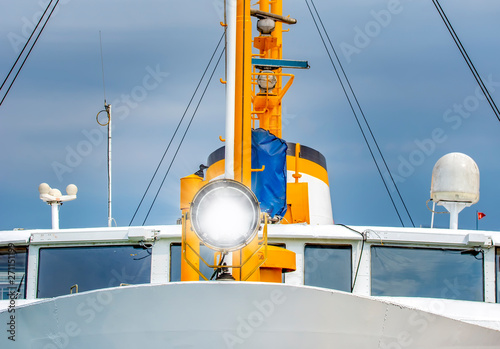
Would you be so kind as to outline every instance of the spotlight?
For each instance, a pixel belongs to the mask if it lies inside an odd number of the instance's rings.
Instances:
[[[247,187],[241,183],[233,180],[225,179],[221,179],[209,183],[200,189],[193,199],[190,209],[190,217],[192,228],[196,234],[204,244],[213,249],[221,251],[232,251],[237,250],[245,246],[254,238],[258,231],[260,224],[260,210],[259,203],[254,193]]]

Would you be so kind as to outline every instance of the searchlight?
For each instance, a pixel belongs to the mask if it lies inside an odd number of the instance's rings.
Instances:
[[[252,241],[259,229],[260,225],[260,207],[256,196],[250,189],[241,183],[230,179],[220,179],[209,183],[200,189],[194,197],[190,207],[190,217],[192,228],[200,240],[209,247],[215,250],[226,252],[235,251],[245,246]]]

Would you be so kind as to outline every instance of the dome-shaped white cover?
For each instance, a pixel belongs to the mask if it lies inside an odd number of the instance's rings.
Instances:
[[[478,202],[479,198],[479,188],[480,178],[478,166],[472,158],[462,153],[450,153],[440,158],[436,163],[433,169],[431,187],[431,199],[436,203],[440,201],[458,202],[462,202],[474,204]]]

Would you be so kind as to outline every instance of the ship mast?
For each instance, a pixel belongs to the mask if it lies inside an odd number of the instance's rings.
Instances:
[[[267,246],[267,223],[270,214],[261,212],[259,201],[252,191],[252,173],[265,169],[252,169],[252,134],[258,123],[258,127],[270,132],[274,138],[281,138],[281,100],[293,81],[293,75],[280,72],[283,62],[281,58],[282,22],[294,24],[295,20],[282,17],[282,0],[261,0],[259,10],[251,9],[251,0],[228,0],[226,20],[227,49],[226,114],[225,163],[223,178],[211,181],[196,174],[181,178],[182,242],[181,281],[194,281],[205,277],[200,271],[201,260],[209,267],[217,270],[223,270],[230,279],[241,281],[261,281],[280,282],[282,270],[295,271],[295,253],[286,250],[280,251]],[[217,251],[215,265],[208,263],[200,256],[200,243]],[[258,28],[261,34],[255,41],[254,47],[260,50],[256,55],[252,53],[252,16],[259,18]],[[285,75],[289,79],[283,88],[282,79]],[[281,155],[286,158],[286,143]],[[258,227],[262,227],[262,238],[258,233]],[[264,20],[271,28],[261,25]],[[286,174],[282,184],[286,187]],[[246,205],[244,209],[239,209],[240,204]],[[230,268],[233,278],[226,271]],[[221,202],[228,199],[231,204]],[[286,173],[286,165],[281,169]],[[273,261],[267,266],[265,261]],[[216,210],[218,204],[222,210]]]

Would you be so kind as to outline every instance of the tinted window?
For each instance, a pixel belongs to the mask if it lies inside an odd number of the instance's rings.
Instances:
[[[78,285],[78,292],[117,286],[121,284],[138,284],[150,282],[151,262],[151,250],[136,246],[105,246],[101,247],[40,248],[39,261],[38,298],[45,298],[68,294],[73,285]]]
[[[352,246],[313,245],[306,245],[304,259],[304,285],[315,286],[351,292],[352,274],[351,258]]]
[[[27,265],[27,247],[18,247],[11,244],[7,247],[0,247],[0,300],[4,300],[9,299],[9,291],[19,292],[21,294],[17,298],[25,298],[25,287],[26,283],[25,277]]]
[[[453,250],[373,246],[371,250],[372,284],[372,295],[381,296],[426,297],[481,301],[484,299],[483,293],[483,254],[472,250]]]
[[[170,249],[170,281],[173,282],[180,281],[181,279],[181,260],[182,256],[181,251],[181,244],[179,243],[172,243]]]
[[[182,257],[181,250],[181,243],[172,243],[171,246],[170,276],[170,281],[174,282],[181,280],[181,261]],[[200,255],[206,262],[210,264],[214,264],[214,255],[215,251],[209,248],[204,245],[200,245]],[[205,277],[210,280],[213,274],[214,269],[208,267],[204,262],[200,260],[200,270]],[[200,281],[204,280],[200,275],[199,279]]]

